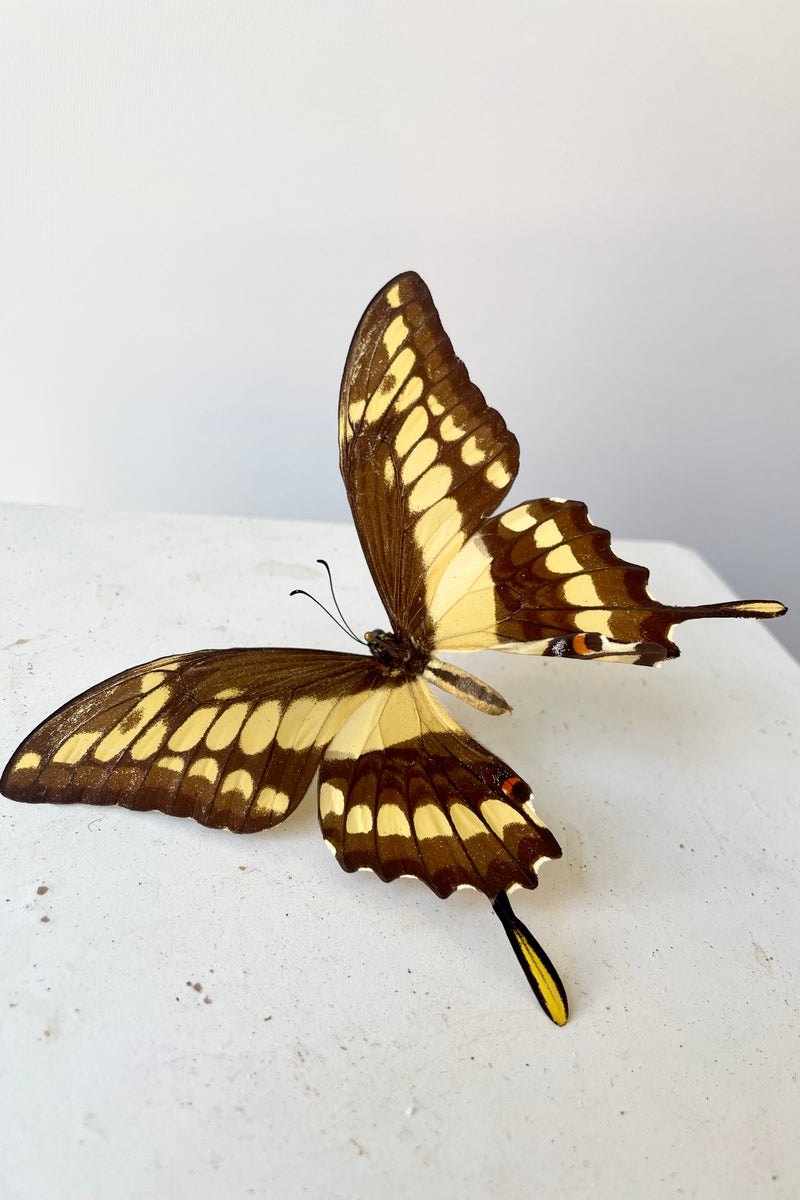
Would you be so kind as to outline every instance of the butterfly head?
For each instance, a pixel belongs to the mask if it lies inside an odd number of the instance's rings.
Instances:
[[[393,672],[400,672],[415,677],[421,675],[428,663],[429,655],[424,652],[410,639],[406,639],[391,633],[376,629],[365,633],[365,640],[372,654],[380,664]]]

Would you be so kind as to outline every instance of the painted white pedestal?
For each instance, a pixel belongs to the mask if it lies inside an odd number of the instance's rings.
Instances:
[[[658,670],[486,654],[461,660],[515,704],[511,717],[491,718],[461,707],[457,717],[534,785],[537,807],[564,846],[564,859],[546,867],[537,893],[515,893],[515,906],[557,963],[571,999],[571,1022],[559,1031],[540,1014],[486,899],[465,891],[442,903],[414,880],[385,885],[369,874],[344,875],[322,844],[311,796],[285,826],[246,838],[151,813],[0,803],[0,1174],[5,1200],[130,1200],[430,1198],[593,1197],[789,1198],[800,1194],[800,1100],[798,1096],[800,669],[760,623],[707,622],[678,631],[684,657]],[[342,608],[359,631],[385,624],[352,530],[345,526],[0,506],[0,761],[41,718],[80,690],[122,668],[172,652],[229,644],[350,646],[323,614],[288,590],[305,586],[326,599],[319,555],[330,559]],[[672,545],[620,543],[624,556],[652,564],[654,592],[664,601],[706,602],[731,595],[695,553]]]

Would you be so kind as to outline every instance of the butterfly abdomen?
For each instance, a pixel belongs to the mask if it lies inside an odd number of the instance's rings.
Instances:
[[[456,696],[479,710],[492,715],[500,715],[511,711],[511,707],[496,690],[461,668],[441,661],[431,655],[423,674],[423,679]]]

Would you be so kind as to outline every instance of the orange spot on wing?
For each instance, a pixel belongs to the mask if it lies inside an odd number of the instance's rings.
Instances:
[[[572,649],[578,654],[586,654],[593,653],[587,644],[585,636],[580,634],[573,637],[572,642]]]
[[[518,776],[510,776],[505,780],[501,786],[501,790],[508,796],[512,795],[514,787],[521,782]]]

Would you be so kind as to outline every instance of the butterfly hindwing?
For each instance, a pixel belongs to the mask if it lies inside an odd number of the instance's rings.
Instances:
[[[509,489],[518,469],[519,445],[498,412],[487,406],[443,329],[427,286],[411,271],[392,280],[376,296],[361,319],[349,351],[341,389],[339,415],[340,464],[353,516],[372,575],[396,631],[415,638],[418,645],[429,649],[430,637],[426,624],[427,590],[487,514],[495,510]]]
[[[79,696],[43,722],[19,747],[0,780],[0,788],[9,798],[34,802],[113,804],[135,809],[153,809],[241,832],[253,832],[283,821],[303,798],[329,739],[378,679],[381,668],[364,656],[308,650],[247,649],[198,652],[155,661],[121,673]]]
[[[323,835],[346,871],[370,868],[386,882],[404,875],[418,877],[443,898],[462,886],[471,886],[492,897],[515,884],[535,888],[539,863],[562,854],[556,840],[537,818],[530,803],[531,789],[504,763],[470,738],[435,700],[424,681],[389,681],[344,722],[326,751],[320,768],[319,811]]]
[[[670,638],[671,627],[684,620],[702,617],[775,616],[786,610],[776,602],[748,601],[689,607],[666,606],[653,599],[648,590],[648,569],[620,558],[612,551],[608,531],[593,525],[583,502],[543,499],[525,503],[487,520],[453,559],[429,593],[430,615],[437,650],[466,651],[486,648],[586,659],[602,659],[653,665],[680,652]]]

